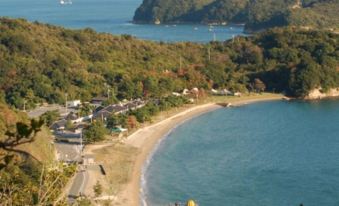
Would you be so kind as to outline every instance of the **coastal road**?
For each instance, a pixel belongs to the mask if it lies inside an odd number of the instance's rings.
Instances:
[[[81,146],[80,144],[59,142],[55,142],[54,144],[57,152],[57,158],[59,161],[72,162],[79,162],[81,159]]]
[[[28,116],[31,118],[36,118],[40,116],[46,112],[48,111],[52,111],[57,110],[61,115],[62,116],[66,116],[67,114],[68,113],[73,111],[74,112],[75,110],[71,108],[68,108],[66,113],[66,108],[63,106],[55,104],[53,104],[51,105],[38,107],[33,110],[27,112]]]
[[[68,197],[68,201],[71,203],[75,202],[75,199],[80,196],[84,194],[84,192],[86,185],[88,181],[88,174],[87,170],[80,170],[76,175],[74,179],[73,183],[70,190],[69,189]]]

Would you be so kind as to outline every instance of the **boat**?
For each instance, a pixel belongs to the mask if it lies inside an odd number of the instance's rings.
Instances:
[[[200,206],[193,200],[189,200],[185,203],[183,203],[177,202],[173,204],[169,204],[169,206]]]
[[[60,3],[61,5],[72,4],[72,1],[70,0],[60,0]]]

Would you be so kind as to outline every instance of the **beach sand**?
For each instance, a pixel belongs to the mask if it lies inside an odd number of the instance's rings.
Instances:
[[[164,112],[153,118],[154,124],[146,124],[141,128],[136,131],[120,142],[115,142],[101,143],[87,146],[85,150],[85,154],[94,154],[96,161],[99,161],[107,170],[107,176],[103,178],[98,175],[92,174],[90,178],[92,183],[86,189],[88,196],[92,194],[93,186],[96,181],[100,181],[106,188],[111,187],[110,191],[106,191],[103,195],[111,198],[111,205],[120,206],[137,206],[141,205],[141,178],[143,168],[150,155],[159,141],[169,133],[172,129],[186,121],[200,115],[220,108],[224,105],[240,106],[246,104],[262,101],[281,100],[284,96],[277,94],[266,94],[259,95],[257,94],[248,95],[241,97],[224,97],[220,96],[208,98],[196,105],[189,105],[179,108],[175,108],[170,111]]]
[[[141,181],[142,169],[150,154],[161,138],[165,136],[174,128],[187,120],[191,119],[204,113],[212,111],[222,107],[216,103],[230,103],[234,106],[239,106],[245,104],[262,101],[281,100],[283,96],[281,95],[259,95],[255,96],[248,96],[239,98],[235,98],[223,99],[227,101],[220,102],[216,102],[219,100],[215,100],[215,103],[208,103],[200,105],[195,106],[187,109],[157,123],[151,125],[140,129],[131,135],[127,137],[124,143],[139,149],[139,152],[136,158],[133,170],[132,175],[129,182],[123,188],[118,194],[116,201],[114,201],[114,205],[139,206],[141,203],[140,195],[141,193]]]

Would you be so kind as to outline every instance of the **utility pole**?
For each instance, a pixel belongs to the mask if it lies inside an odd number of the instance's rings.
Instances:
[[[26,112],[26,100],[24,99],[23,111]]]
[[[107,89],[107,97],[109,101],[110,95],[110,85],[109,85],[106,83],[104,83],[104,84]]]
[[[65,93],[65,103],[66,113],[66,115],[68,111],[66,110],[68,109],[67,106],[67,99],[68,93]]]
[[[209,44],[208,49],[208,61],[211,61],[211,48]]]
[[[83,132],[81,129],[80,138],[80,158],[82,156],[83,142]]]
[[[179,62],[180,60],[179,64],[181,65],[179,67],[181,70],[182,66],[182,57],[180,55],[180,59]]]

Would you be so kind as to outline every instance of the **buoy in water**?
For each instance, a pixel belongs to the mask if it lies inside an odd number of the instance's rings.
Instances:
[[[190,200],[188,201],[186,206],[196,206],[195,202],[192,200]]]

